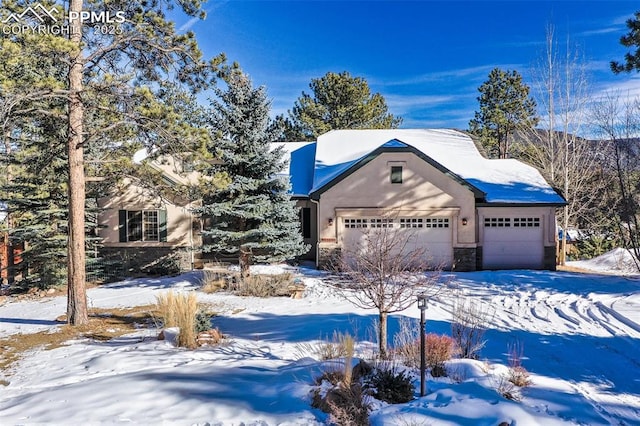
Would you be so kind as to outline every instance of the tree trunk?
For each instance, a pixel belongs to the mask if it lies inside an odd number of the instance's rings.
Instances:
[[[240,277],[243,282],[250,276],[250,265],[251,249],[245,245],[241,245],[240,248],[239,262],[240,272]]]
[[[83,88],[83,57],[81,43],[82,33],[82,23],[78,17],[69,21],[70,31],[70,39],[77,48],[69,73],[69,89],[70,93],[68,115],[68,155],[69,175],[68,190],[69,194],[68,241],[68,285],[67,318],[68,323],[72,325],[83,325],[88,323],[88,317],[86,295],[85,270],[85,184],[83,156],[83,122],[84,108],[81,96]],[[80,16],[83,4],[83,0],[71,0],[68,12],[76,12],[76,16]]]
[[[379,335],[378,337],[379,341],[379,345],[380,355],[381,359],[388,359],[387,348],[387,320],[388,314],[385,312],[379,312]]]

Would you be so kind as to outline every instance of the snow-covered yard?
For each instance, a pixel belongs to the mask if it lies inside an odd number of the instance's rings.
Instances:
[[[323,282],[324,274],[310,269],[298,269],[308,289],[303,299],[272,298],[268,299],[243,298],[224,293],[198,295],[199,301],[215,305],[220,314],[212,322],[231,338],[226,345],[192,351],[174,348],[169,342],[155,340],[157,330],[143,329],[136,333],[104,342],[82,340],[51,350],[37,350],[24,356],[10,371],[0,373],[0,378],[11,383],[0,388],[0,424],[114,424],[307,425],[322,424],[327,416],[308,405],[312,379],[319,373],[320,363],[303,350],[303,344],[331,336],[334,330],[355,333],[364,352],[370,349],[371,324],[377,313],[358,309],[338,297]],[[449,364],[459,383],[448,378],[428,380],[428,395],[400,405],[376,404],[370,420],[377,425],[496,425],[503,421],[511,425],[600,424],[640,425],[640,277],[519,270],[445,274],[449,289],[429,303],[427,331],[449,334],[453,298],[470,298],[494,312],[480,361],[456,360]],[[156,295],[168,289],[197,290],[198,272],[172,278],[131,280],[91,289],[88,294],[91,307],[114,308],[154,303]],[[62,297],[10,303],[0,306],[0,336],[59,328],[54,319],[65,312],[66,300]],[[533,385],[523,390],[521,402],[506,400],[495,391],[497,377],[504,368],[508,344],[518,340],[524,345],[523,365],[531,372]],[[390,334],[397,330],[399,316],[418,317],[420,312],[415,306],[391,318]]]

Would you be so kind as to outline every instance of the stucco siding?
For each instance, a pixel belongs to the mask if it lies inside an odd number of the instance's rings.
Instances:
[[[471,190],[454,180],[412,153],[383,153],[321,194],[319,206],[319,221],[320,231],[319,238],[321,243],[340,243],[341,235],[337,217],[377,216],[394,215],[406,217],[446,217],[450,218],[453,235],[453,245],[475,247],[475,213],[474,196]],[[390,172],[392,166],[402,166],[402,183],[398,184],[391,183]],[[466,219],[466,225],[462,225],[462,218]]]
[[[148,190],[134,184],[129,180],[125,180],[116,190],[116,194],[98,200],[99,207],[103,209],[98,218],[101,228],[98,232],[105,246],[115,247],[119,246],[126,247],[188,247],[198,244],[197,237],[193,235],[194,220],[189,210],[192,205],[188,204],[182,206],[173,204],[151,194]],[[166,242],[155,241],[151,242],[140,241],[130,242],[120,242],[119,235],[119,210],[166,210],[167,224],[167,238]]]

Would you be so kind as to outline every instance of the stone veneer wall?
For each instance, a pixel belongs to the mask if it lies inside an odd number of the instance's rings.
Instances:
[[[476,270],[481,271],[479,270],[483,270],[483,247],[481,246],[477,246],[476,249]]]
[[[544,249],[543,268],[548,270],[555,271],[557,263],[556,252],[556,246],[545,246]]]
[[[453,254],[454,260],[452,268],[453,271],[467,272],[468,271],[475,271],[477,264],[477,253],[476,248],[453,248]]]
[[[191,269],[191,257],[189,251],[183,248],[159,247],[103,247],[99,249],[100,262],[105,269],[106,275],[111,276],[115,278],[128,276],[134,274],[158,274],[175,273]]]
[[[341,255],[342,251],[340,246],[327,246],[323,247],[319,247],[318,260],[318,268],[326,270],[336,266]]]

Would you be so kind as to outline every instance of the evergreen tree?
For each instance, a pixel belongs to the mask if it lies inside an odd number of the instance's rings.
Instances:
[[[173,23],[166,19],[165,10],[174,6],[172,1],[114,0],[71,0],[66,11],[61,4],[48,0],[42,2],[7,0],[0,7],[0,15],[4,18],[11,13],[21,16],[26,7],[39,3],[48,8],[56,7],[56,16],[67,16],[68,34],[4,34],[2,40],[9,57],[0,73],[0,88],[11,96],[0,93],[0,98],[6,101],[0,110],[1,119],[15,118],[18,110],[39,117],[51,117],[57,120],[55,134],[66,143],[68,204],[67,211],[68,322],[79,326],[88,322],[85,288],[85,245],[87,194],[86,171],[97,168],[86,155],[95,155],[99,162],[115,161],[110,157],[144,144],[162,153],[167,144],[182,144],[193,136],[179,127],[168,130],[177,120],[163,117],[163,110],[172,112],[172,106],[161,99],[162,83],[169,80],[184,88],[195,91],[207,88],[215,81],[215,69],[225,59],[222,55],[211,61],[204,61],[192,33],[178,34]],[[86,21],[76,18],[82,12],[99,16],[120,14],[126,18],[114,26],[114,31],[105,31],[103,23]],[[175,1],[190,16],[203,16],[200,0]],[[62,110],[30,105],[37,100],[55,100],[64,104]],[[20,70],[23,51],[35,51],[26,73]],[[50,59],[55,65],[56,73],[49,75],[47,67],[33,66],[41,58]],[[16,82],[22,84],[24,74],[36,76],[33,86],[24,85],[21,91],[13,90]],[[19,72],[6,72],[6,68],[14,68]],[[26,14],[23,19],[36,19]]]
[[[276,138],[276,132],[270,124],[269,115],[270,105],[264,87],[253,88],[249,78],[235,66],[226,70],[223,77],[227,85],[226,91],[216,90],[217,99],[212,101],[211,124],[213,135],[210,151],[218,154],[221,164],[213,164],[206,173],[211,176],[228,175],[229,185],[204,195],[202,207],[195,210],[201,216],[210,220],[210,225],[203,230],[204,245],[203,252],[223,252],[237,254],[243,279],[249,276],[249,266],[252,260],[260,262],[271,262],[291,259],[306,252],[308,248],[303,243],[297,211],[288,193],[290,187],[288,181],[279,175],[285,167],[284,152],[281,148],[270,150],[270,143]]]
[[[620,38],[620,44],[629,48],[635,48],[635,52],[627,52],[624,57],[624,64],[617,61],[611,61],[610,64],[611,69],[614,73],[618,74],[622,72],[640,71],[640,10],[634,13],[634,17],[626,21],[627,28],[629,29],[629,32]]]
[[[377,93],[372,94],[368,84],[364,78],[351,76],[349,72],[345,71],[341,73],[329,72],[320,78],[312,79],[310,86],[312,94],[303,93],[295,103],[288,119],[280,118],[284,123],[284,135],[291,140],[314,140],[320,135],[334,129],[378,129],[397,128],[403,120],[399,117],[395,117],[388,112],[388,107],[384,98],[381,94]]]
[[[480,94],[478,98],[480,110],[475,112],[475,117],[469,122],[469,131],[473,134],[480,137],[482,143],[491,158],[509,158],[510,150],[510,139],[517,128],[533,128],[537,122],[535,101],[529,97],[529,87],[523,83],[521,75],[516,71],[505,71],[495,68],[490,73],[487,81],[478,88]]]

